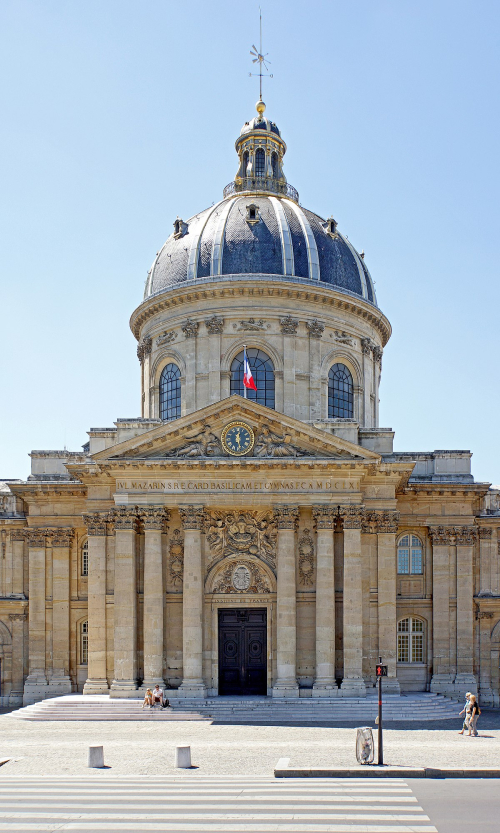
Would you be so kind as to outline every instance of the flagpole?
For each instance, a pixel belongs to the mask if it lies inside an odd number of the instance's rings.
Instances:
[[[244,345],[244,372],[245,374],[246,358],[246,345]],[[247,396],[247,390],[245,385],[243,383],[244,393],[244,397],[246,400]]]

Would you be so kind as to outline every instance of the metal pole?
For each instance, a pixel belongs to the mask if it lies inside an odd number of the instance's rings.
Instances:
[[[246,351],[246,345],[244,345],[244,360],[243,377],[245,373]],[[244,383],[243,382],[244,393],[244,397],[246,400],[247,396],[247,389]]]
[[[382,677],[383,676],[379,675],[378,680],[378,765],[381,766],[383,765],[383,739],[382,716]],[[382,664],[382,657],[379,657],[379,663]]]

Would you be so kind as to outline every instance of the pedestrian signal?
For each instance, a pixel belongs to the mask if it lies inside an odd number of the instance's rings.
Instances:
[[[382,677],[387,676],[387,666],[385,665],[377,665],[376,668],[376,676],[378,677]]]

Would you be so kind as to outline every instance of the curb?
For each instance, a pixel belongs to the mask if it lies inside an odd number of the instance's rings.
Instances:
[[[408,768],[385,766],[380,768],[376,765],[360,766],[352,769],[346,768],[330,768],[326,769],[304,768],[290,768],[279,761],[274,772],[274,778],[358,778],[362,777],[385,778],[433,778],[437,779],[444,778],[500,778],[500,769],[475,767],[465,769],[455,768],[440,768],[422,767]]]

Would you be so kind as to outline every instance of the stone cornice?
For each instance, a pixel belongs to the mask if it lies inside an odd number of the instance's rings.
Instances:
[[[241,276],[235,276],[233,281],[229,275],[215,280],[205,279],[160,293],[145,300],[133,313],[130,320],[130,327],[137,340],[146,321],[161,312],[174,309],[180,313],[186,305],[196,304],[199,308],[212,300],[217,305],[223,299],[240,301],[244,298],[250,299],[254,304],[257,299],[264,303],[268,299],[275,298],[292,301],[298,305],[311,302],[325,312],[329,309],[346,311],[358,316],[370,324],[379,332],[384,347],[391,336],[391,326],[388,320],[378,308],[360,298],[331,289],[328,285],[318,285],[312,282],[288,280],[277,280],[275,276],[253,276],[245,276],[245,282],[241,281]],[[204,315],[200,315],[200,322],[206,315],[206,308]]]

